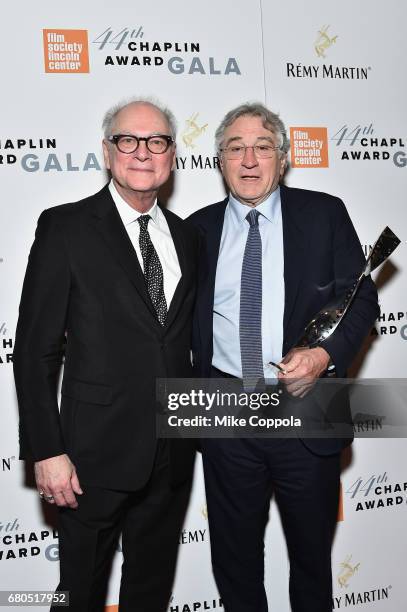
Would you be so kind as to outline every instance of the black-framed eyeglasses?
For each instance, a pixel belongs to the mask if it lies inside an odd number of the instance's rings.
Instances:
[[[174,140],[171,136],[158,134],[147,137],[140,137],[128,134],[117,134],[111,136],[107,139],[109,142],[114,143],[120,152],[127,154],[133,153],[138,149],[140,141],[144,141],[148,150],[154,154],[164,154],[174,142]]]
[[[262,143],[254,145],[236,144],[231,144],[227,147],[221,148],[221,151],[224,155],[226,159],[231,160],[243,159],[247,148],[252,148],[256,158],[272,158],[277,150],[281,150],[281,147],[266,143]]]

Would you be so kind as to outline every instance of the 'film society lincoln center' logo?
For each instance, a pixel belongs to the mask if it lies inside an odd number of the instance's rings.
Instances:
[[[43,35],[44,57],[45,73],[89,73],[89,64],[88,35],[86,30],[47,29],[43,29]]]
[[[329,166],[328,159],[328,140],[326,127],[290,127],[291,156],[291,164],[293,168],[326,168]]]

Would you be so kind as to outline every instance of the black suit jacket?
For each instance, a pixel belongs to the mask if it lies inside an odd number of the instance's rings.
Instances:
[[[30,255],[22,293],[14,356],[14,368],[20,415],[20,439],[21,457],[39,460],[67,452],[76,466],[81,482],[115,489],[136,490],[145,484],[152,469],[157,441],[155,436],[156,398],[156,377],[190,377],[191,315],[194,302],[198,245],[197,234],[173,213],[163,210],[176,248],[182,275],[170,305],[165,326],[159,324],[147,291],[142,268],[106,185],[100,192],[79,202],[54,207],[41,214]],[[191,474],[194,452],[191,442],[175,440],[170,443],[171,470],[173,482],[180,482]],[[60,415],[58,409],[56,388],[63,356],[65,357]]]
[[[359,240],[343,202],[336,197],[323,193],[280,186],[283,226],[285,299],[284,314],[283,355],[296,345],[305,327],[315,314],[337,295],[343,295],[362,270],[365,261]],[[213,307],[216,270],[225,211],[228,198],[223,201],[199,210],[189,217],[189,221],[200,230],[202,238],[196,311],[194,319],[193,344],[194,362],[197,375],[209,378],[213,352]],[[322,344],[330,355],[335,366],[338,377],[343,377],[379,313],[376,289],[372,279],[364,280],[344,320],[332,336]],[[337,440],[308,440],[307,444],[316,451],[326,453],[337,451],[344,444]]]

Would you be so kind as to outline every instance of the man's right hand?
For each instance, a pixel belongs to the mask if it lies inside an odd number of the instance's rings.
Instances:
[[[77,476],[75,467],[72,463],[67,455],[65,454],[35,462],[34,469],[37,487],[41,497],[50,503],[63,507],[77,508],[78,504],[75,494],[81,495],[83,493]]]

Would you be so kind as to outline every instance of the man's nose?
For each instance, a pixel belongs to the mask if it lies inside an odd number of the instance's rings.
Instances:
[[[254,151],[254,147],[252,146],[246,146],[244,154],[242,161],[242,165],[246,167],[253,167],[257,165],[258,165],[258,161]]]
[[[144,161],[151,158],[151,152],[148,150],[147,145],[145,141],[139,141],[139,145],[134,153],[134,157],[135,157],[141,161]]]

